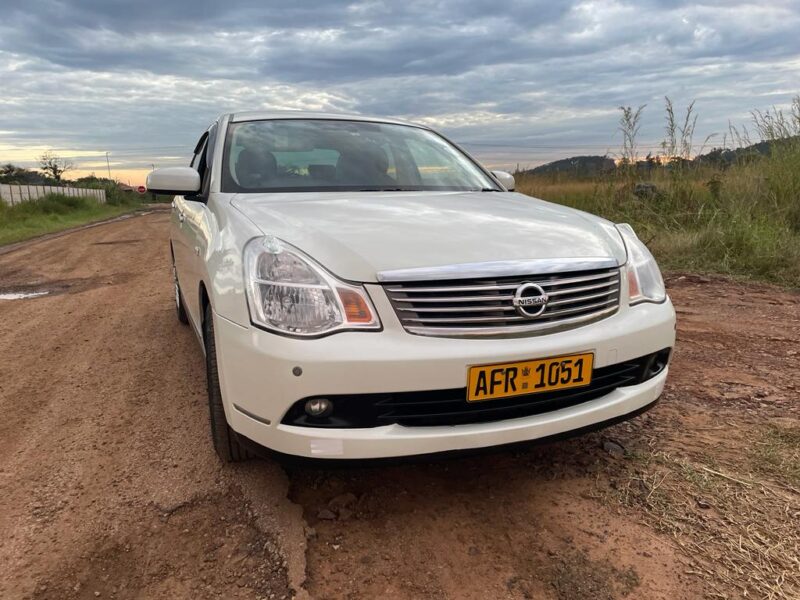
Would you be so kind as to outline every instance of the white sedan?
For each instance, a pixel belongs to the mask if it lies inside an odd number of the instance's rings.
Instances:
[[[425,126],[393,120],[331,114],[255,112],[222,115],[200,138],[190,166],[156,170],[147,178],[149,190],[175,195],[170,237],[178,318],[192,326],[206,353],[212,440],[222,460],[240,460],[265,449],[296,456],[336,459],[396,457],[487,447],[583,431],[629,418],[653,406],[663,390],[675,336],[675,315],[655,260],[629,226],[513,192],[515,179],[507,173],[487,171],[459,147]]]

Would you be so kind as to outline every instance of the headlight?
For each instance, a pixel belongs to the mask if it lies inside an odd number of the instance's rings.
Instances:
[[[662,303],[666,298],[666,291],[662,276],[654,258],[643,242],[641,242],[629,224],[619,224],[615,226],[623,238],[627,252],[627,261],[625,267],[628,282],[629,294],[629,301],[631,305],[643,302]]]
[[[284,334],[303,337],[317,336],[341,330],[361,329],[374,330],[380,328],[380,322],[369,298],[363,287],[338,280],[300,251],[275,237],[268,236],[250,240],[244,250],[244,263],[247,294],[251,320],[255,325]]]

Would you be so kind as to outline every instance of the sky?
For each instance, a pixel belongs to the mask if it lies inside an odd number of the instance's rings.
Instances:
[[[664,130],[664,95],[681,108],[696,100],[698,148],[710,134],[709,145],[721,145],[729,123],[746,124],[752,110],[788,106],[800,87],[800,0],[684,2],[680,0],[505,1],[471,0],[336,1],[204,0],[0,0],[0,161],[35,167],[35,158],[48,148],[76,164],[71,177],[107,172],[106,153],[113,177],[138,185],[154,167],[184,165],[202,131],[221,113],[257,109],[301,109],[400,117],[434,126],[492,168],[529,167],[572,155],[617,153],[622,140],[618,131],[619,105],[645,105],[639,151],[657,151]]]

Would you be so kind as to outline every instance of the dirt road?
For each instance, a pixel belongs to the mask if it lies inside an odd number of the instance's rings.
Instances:
[[[367,469],[314,469],[282,466],[267,460],[232,467],[218,463],[209,441],[202,354],[189,329],[174,319],[166,240],[167,214],[156,212],[30,245],[0,256],[0,293],[47,290],[49,295],[0,303],[0,598],[477,598],[670,598],[800,597],[800,386],[800,296],[772,288],[690,276],[670,278],[670,292],[680,313],[679,342],[670,383],[660,406],[635,421],[577,439],[454,460]]]

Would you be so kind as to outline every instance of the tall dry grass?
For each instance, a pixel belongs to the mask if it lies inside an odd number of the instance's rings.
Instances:
[[[601,215],[613,221],[631,223],[665,269],[721,273],[772,282],[791,287],[800,287],[800,99],[798,95],[789,111],[772,109],[766,112],[754,112],[752,127],[760,140],[771,142],[767,155],[741,153],[731,165],[701,163],[687,159],[699,151],[692,142],[696,117],[690,104],[685,119],[677,120],[672,105],[667,99],[664,156],[654,168],[630,168],[630,160],[635,161],[636,135],[631,136],[631,124],[637,130],[641,112],[624,109],[621,125],[629,127],[623,150],[625,162],[612,173],[581,179],[562,174],[542,176],[517,174],[517,190],[529,195]],[[747,135],[731,129],[736,134],[726,138],[744,145],[751,143]],[[652,183],[642,192],[640,182]]]

